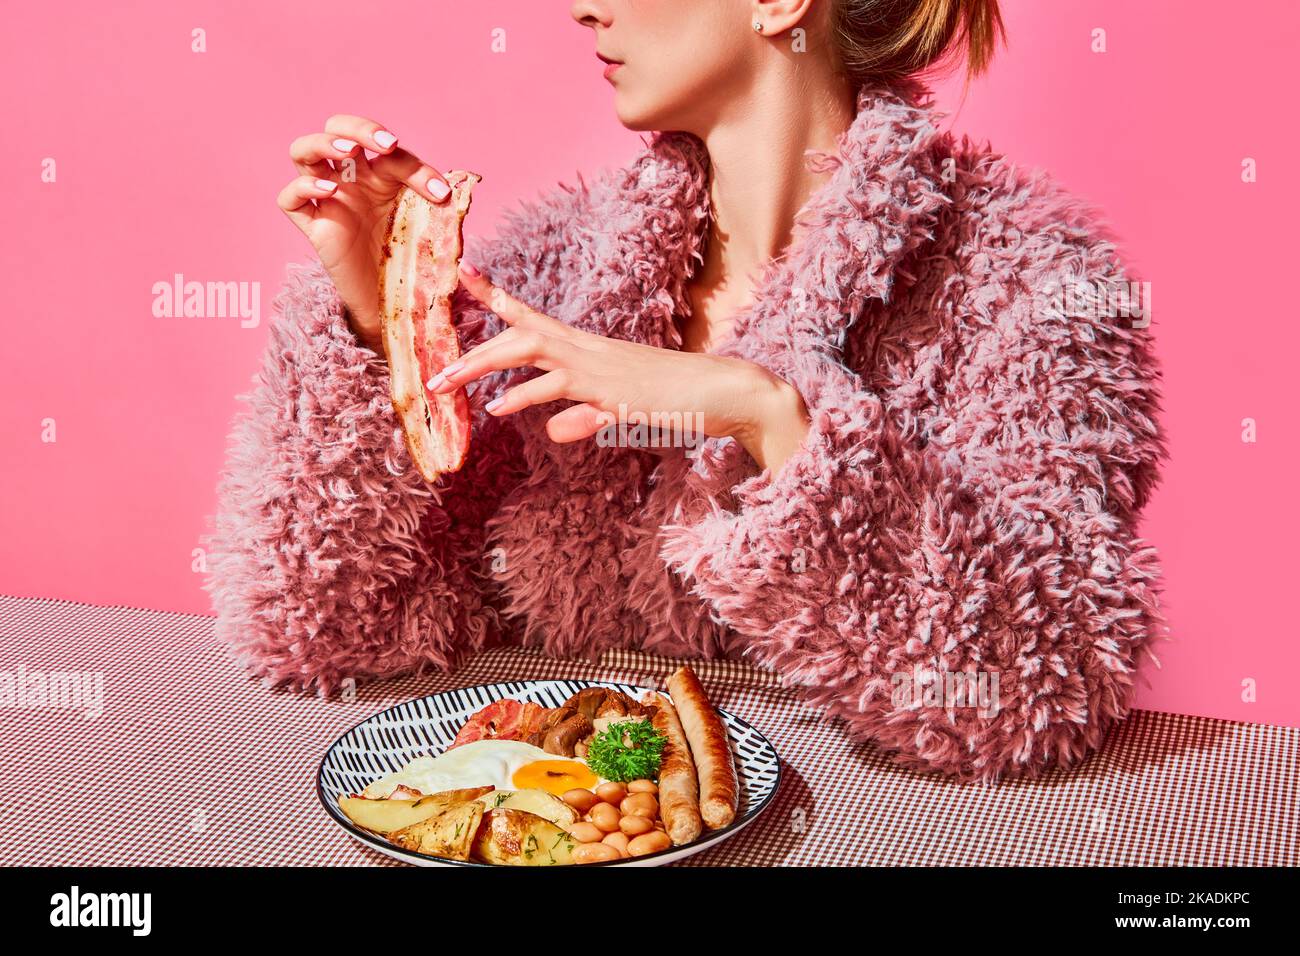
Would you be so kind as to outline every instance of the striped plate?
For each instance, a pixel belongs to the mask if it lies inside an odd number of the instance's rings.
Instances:
[[[408,701],[374,715],[349,730],[326,751],[318,771],[317,794],[325,810],[335,822],[355,838],[396,859],[422,866],[488,866],[480,863],[452,861],[402,849],[354,825],[338,808],[337,797],[360,793],[370,782],[399,769],[415,757],[440,754],[450,745],[465,720],[489,703],[505,696],[554,708],[585,687],[612,687],[638,699],[650,689],[607,681],[555,680],[498,683],[479,685]],[[749,723],[724,711],[719,711],[728,728],[741,786],[740,806],[735,822],[727,828],[707,832],[696,842],[643,857],[588,866],[658,866],[689,856],[731,837],[754,820],[768,806],[777,791],[780,777],[779,758],[771,743]]]

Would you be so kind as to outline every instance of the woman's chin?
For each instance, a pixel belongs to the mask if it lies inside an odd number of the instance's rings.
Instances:
[[[633,131],[641,131],[654,130],[660,128],[654,124],[655,111],[644,109],[642,104],[637,103],[631,98],[620,92],[616,94],[615,103],[615,112],[621,124],[626,128]]]
[[[625,128],[634,131],[654,131],[671,128],[671,120],[677,111],[671,108],[671,104],[664,102],[664,97],[648,97],[638,94],[634,88],[628,85],[621,86],[615,85],[614,109],[620,122]]]

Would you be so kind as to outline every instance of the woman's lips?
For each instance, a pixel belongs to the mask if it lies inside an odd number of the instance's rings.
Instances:
[[[606,65],[603,72],[604,78],[609,79],[612,75],[622,64],[607,57],[601,54],[597,53],[597,57]]]

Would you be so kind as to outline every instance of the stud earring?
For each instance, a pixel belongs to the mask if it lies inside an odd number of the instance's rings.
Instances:
[[[764,27],[761,21],[756,20],[753,24],[753,27],[756,32],[761,33],[763,32]]]

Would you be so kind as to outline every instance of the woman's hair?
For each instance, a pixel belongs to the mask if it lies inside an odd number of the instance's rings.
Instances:
[[[986,70],[999,39],[1005,35],[997,0],[833,0],[830,31],[844,70],[855,85],[871,80],[891,80],[966,60],[968,78]]]

